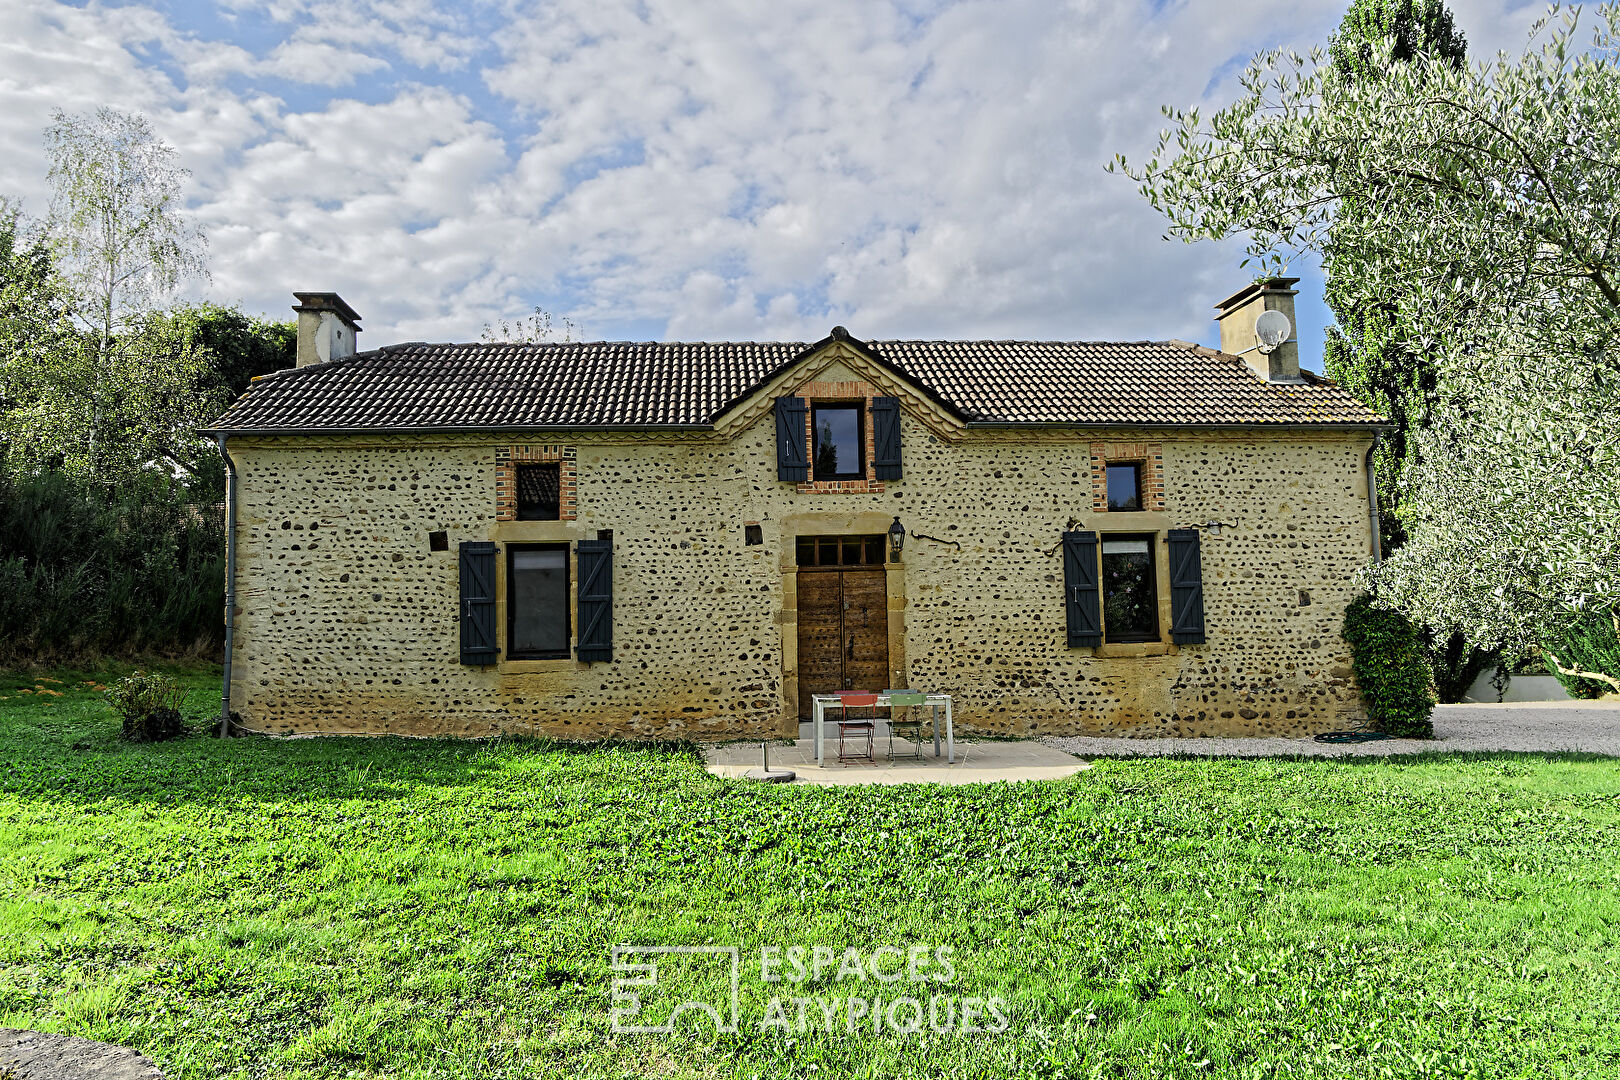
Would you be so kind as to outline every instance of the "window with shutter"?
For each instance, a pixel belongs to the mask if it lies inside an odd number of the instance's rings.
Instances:
[[[509,659],[564,659],[570,656],[569,589],[569,553],[567,544],[511,545],[507,545],[508,627],[507,655]]]
[[[495,594],[497,545],[486,541],[465,541],[459,545],[460,597],[460,663],[471,665],[488,665],[496,662],[498,655],[496,639]]]
[[[1098,581],[1098,538],[1095,532],[1081,532],[1063,532],[1062,537],[1064,563],[1065,607],[1068,647],[1097,647],[1103,643]]]
[[[1168,551],[1171,589],[1172,641],[1177,644],[1201,644],[1205,642],[1204,614],[1202,593],[1200,532],[1195,529],[1171,529],[1168,533]]]
[[[577,613],[579,626],[576,658],[587,662],[612,660],[612,539],[579,540],[576,547],[578,564]]]
[[[803,397],[782,397],[775,399],[775,418],[779,481],[802,482],[809,480],[809,467],[805,425],[807,405]]]
[[[874,475],[877,480],[897,480],[902,478],[901,455],[900,407],[899,399],[891,397],[873,397],[871,409],[874,440]]]

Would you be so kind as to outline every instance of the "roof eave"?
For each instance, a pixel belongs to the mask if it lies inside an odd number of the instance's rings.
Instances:
[[[593,425],[567,424],[563,425],[446,425],[321,428],[305,427],[231,427],[200,429],[198,434],[210,437],[241,435],[268,436],[442,434],[554,434],[576,432],[677,432],[712,431],[714,426],[707,424],[667,424]]]
[[[1278,421],[1264,420],[1217,422],[1157,421],[1017,421],[975,420],[964,425],[969,428],[1124,429],[1155,428],[1213,430],[1380,430],[1393,430],[1397,425],[1387,421]]]

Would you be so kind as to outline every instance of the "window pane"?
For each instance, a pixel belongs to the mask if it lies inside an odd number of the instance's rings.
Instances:
[[[834,566],[839,565],[839,542],[836,538],[819,540],[818,564],[824,566]]]
[[[882,564],[884,560],[884,552],[887,541],[886,537],[869,537],[866,542],[865,561],[869,564]]]
[[[515,656],[546,654],[567,656],[569,649],[568,574],[568,554],[566,548],[516,548],[511,553],[509,594],[511,637],[509,653]]]
[[[861,555],[863,543],[858,537],[844,540],[843,545],[841,565],[859,565],[862,561]]]
[[[815,541],[813,539],[799,538],[796,544],[796,561],[798,565],[811,566],[816,565]]]
[[[1109,509],[1115,511],[1136,511],[1141,509],[1139,490],[1139,466],[1135,464],[1107,465],[1107,492]]]
[[[839,407],[816,407],[813,411],[813,423],[815,434],[814,470],[816,479],[859,477],[865,472],[860,435],[860,408],[855,406]]]
[[[1106,636],[1108,641],[1150,641],[1158,639],[1157,606],[1151,540],[1144,538],[1104,540],[1102,547],[1102,582]]]
[[[560,467],[558,463],[520,465],[516,466],[517,494],[517,520],[558,520],[560,507]]]

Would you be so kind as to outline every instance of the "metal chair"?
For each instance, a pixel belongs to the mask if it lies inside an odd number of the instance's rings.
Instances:
[[[921,730],[923,723],[919,709],[926,701],[926,695],[921,692],[905,690],[886,690],[885,694],[890,707],[889,728],[889,758],[895,760],[895,736],[897,727],[909,730],[914,743],[915,752],[913,756],[919,759],[923,758]],[[897,716],[897,710],[902,707],[906,710],[903,717]]]
[[[839,691],[841,715],[838,721],[839,735],[838,762],[867,761],[875,763],[874,740],[878,695],[874,692]],[[846,737],[853,734],[854,738],[849,740],[854,746],[859,746],[860,736],[864,734],[866,744],[864,753],[846,752]],[[867,718],[851,717],[851,708],[870,708]]]

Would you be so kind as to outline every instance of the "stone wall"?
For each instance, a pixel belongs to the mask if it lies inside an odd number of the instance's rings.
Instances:
[[[881,532],[896,514],[911,531],[958,542],[961,547],[912,538],[889,575],[894,681],[956,695],[959,731],[1166,734],[1302,733],[1332,729],[1362,715],[1338,629],[1355,570],[1369,558],[1363,433],[967,430],[952,436],[908,411],[902,415],[904,476],[878,492],[803,491],[777,480],[771,414],[732,434],[549,437],[529,443],[487,436],[232,439],[239,472],[239,581],[232,703],[251,730],[483,735],[507,730],[573,737],[739,737],[796,730],[794,536],[809,532]],[[507,661],[484,669],[458,664],[458,541],[537,542],[591,538],[612,529],[615,555],[614,661],[587,665],[571,660]],[[1157,544],[1163,643],[1066,648],[1059,534],[1065,527],[1152,533],[1216,520],[1229,525],[1202,541],[1207,644],[1170,645],[1164,544]],[[500,469],[530,445],[572,452],[578,497],[574,521],[498,521]],[[1151,445],[1162,484],[1162,509],[1120,515],[1096,510],[1094,443]],[[450,551],[429,550],[432,530],[449,531]],[[744,525],[759,522],[765,543],[747,546]],[[859,378],[835,369],[820,381]]]

